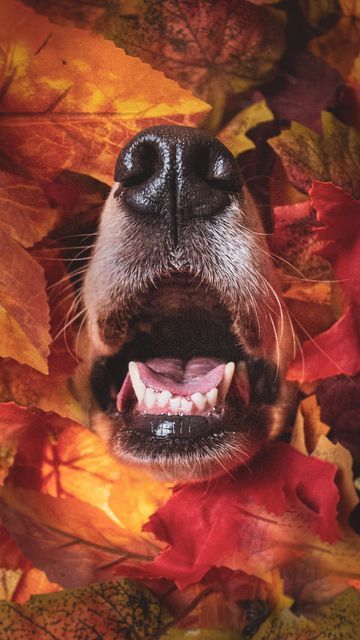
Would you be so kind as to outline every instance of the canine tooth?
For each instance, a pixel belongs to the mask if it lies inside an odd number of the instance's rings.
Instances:
[[[179,396],[173,397],[175,398],[170,399],[170,407],[173,411],[177,411],[180,409],[181,399]]]
[[[235,367],[234,362],[228,362],[225,367],[224,372],[223,379],[218,387],[219,399],[222,402],[224,402],[227,395],[234,375]]]
[[[218,395],[218,390],[217,388],[213,388],[208,392],[206,394],[207,399],[209,404],[211,408],[215,407]]]
[[[190,413],[193,407],[193,402],[190,400],[185,399],[187,398],[182,398],[181,401],[180,407],[182,411],[183,411],[186,413]]]
[[[156,401],[156,395],[154,390],[150,388],[147,388],[145,392],[145,397],[144,401],[147,408],[150,409],[153,407]]]
[[[131,379],[132,385],[139,403],[143,401],[145,393],[146,388],[143,382],[141,381],[137,366],[135,362],[131,361],[128,366],[129,374]]]
[[[172,397],[172,393],[166,390],[163,390],[163,391],[157,394],[157,402],[159,406],[163,408],[167,405],[169,401]]]
[[[191,395],[191,399],[199,411],[203,411],[205,407],[206,403],[206,397],[201,393],[198,392]]]

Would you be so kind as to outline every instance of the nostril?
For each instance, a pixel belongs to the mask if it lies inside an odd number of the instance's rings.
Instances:
[[[216,142],[214,146],[203,145],[199,146],[194,150],[192,158],[192,169],[200,179],[209,185],[210,187],[228,192],[238,192],[240,189],[239,172],[235,160],[221,147],[217,147]]]
[[[129,147],[119,156],[115,170],[115,180],[119,182],[122,187],[127,187],[140,186],[146,182],[158,171],[160,164],[160,160],[159,151],[156,143],[151,141],[138,140],[133,145]]]

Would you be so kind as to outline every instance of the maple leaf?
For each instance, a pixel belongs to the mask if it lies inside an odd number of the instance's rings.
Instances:
[[[315,55],[319,56],[340,72],[343,77],[347,78],[353,64],[354,60],[359,53],[360,47],[360,12],[357,0],[339,0],[342,12],[334,28],[317,37],[310,41],[309,46],[309,50]]]
[[[137,536],[127,531],[102,511],[81,500],[71,497],[56,498],[31,490],[3,486],[0,490],[0,511],[2,520],[17,545],[36,567],[44,571],[50,580],[66,588],[85,586],[97,580],[105,579],[109,574],[113,565],[127,561],[135,566],[140,562],[148,561],[157,553],[158,547],[148,541],[145,536]]]
[[[153,0],[145,0],[131,7],[130,15],[126,8],[114,10],[112,2],[106,2],[96,11],[89,3],[80,8],[72,3],[51,3],[27,2],[41,12],[48,14],[54,20],[70,19],[80,26],[100,32],[131,55],[139,57],[178,82],[215,107],[208,124],[214,131],[222,118],[226,96],[230,93],[244,91],[269,79],[275,72],[275,66],[284,51],[284,37],[285,15],[282,11],[242,0],[166,0],[160,3]]]
[[[87,424],[87,417],[85,409],[75,397],[70,384],[69,376],[73,374],[78,362],[75,354],[76,340],[69,329],[61,330],[79,312],[76,304],[74,287],[58,250],[38,249],[33,253],[44,270],[51,318],[49,323],[52,336],[57,338],[51,344],[48,362],[49,375],[46,375],[12,359],[0,359],[0,402],[14,401],[20,405],[37,407],[45,411],[56,411],[60,416],[68,417],[83,424]],[[72,343],[74,354],[69,350]]]
[[[337,4],[336,0],[299,0],[300,6],[310,25],[315,27],[325,19],[335,14],[337,8]]]
[[[355,60],[346,84],[343,88],[340,104],[341,106],[341,119],[348,125],[360,129],[360,54]]]
[[[253,636],[253,640],[276,640],[283,638],[290,640],[317,640],[321,638],[332,638],[332,640],[354,640],[360,625],[360,597],[355,589],[348,589],[339,595],[326,605],[312,611],[311,618],[296,615],[288,609],[275,610],[261,626],[258,632]]]
[[[345,191],[330,183],[315,182],[312,187],[310,193],[312,203],[317,212],[318,221],[325,226],[317,231],[317,237],[324,243],[320,253],[333,265],[335,277],[340,281],[346,294],[348,305],[340,319],[326,331],[302,345],[302,352],[289,367],[288,379],[318,380],[341,373],[352,375],[360,371],[360,348],[359,329],[360,309],[359,305],[360,261],[360,202],[352,199]]]
[[[334,438],[343,444],[351,452],[356,462],[360,462],[359,423],[360,419],[360,376],[356,376],[352,378],[345,376],[334,376],[323,381],[317,386],[316,393],[321,410],[322,419],[331,426]]]
[[[256,144],[245,134],[252,128],[261,123],[273,120],[273,115],[267,106],[264,100],[252,104],[239,112],[220,132],[217,136],[230,151],[235,156],[251,149],[255,149]]]
[[[20,244],[24,247],[29,247],[46,236],[57,220],[57,212],[49,207],[42,188],[33,181],[27,179],[21,176],[8,173],[0,170],[0,229],[5,231]]]
[[[152,563],[133,572],[134,576],[161,577],[175,580],[182,588],[201,579],[212,566],[228,566],[262,577],[276,561],[287,562],[294,556],[296,544],[304,543],[306,535],[305,521],[313,531],[333,541],[336,537],[336,504],[338,497],[337,490],[332,481],[335,471],[334,466],[300,454],[283,443],[272,444],[251,466],[251,470],[240,468],[231,477],[224,476],[204,484],[191,484],[177,489],[171,499],[154,514],[144,528],[169,545]],[[294,508],[305,520],[291,523],[291,516],[280,525],[279,519],[283,513]],[[115,570],[121,574],[123,567]]]
[[[276,78],[274,82],[262,89],[268,104],[276,119],[296,121],[316,131],[321,131],[321,111],[330,108],[335,108],[338,104],[338,94],[343,81],[340,74],[322,60],[306,52],[299,52],[291,59],[288,54],[286,58],[287,68],[286,75]]]
[[[97,640],[102,637],[108,640],[145,640],[151,637],[158,637],[162,627],[169,622],[169,616],[160,601],[148,590],[144,587],[126,580],[95,584],[86,588],[32,597],[25,605],[4,602],[0,602],[0,633],[2,640],[19,640],[35,636],[40,640],[44,640],[49,637],[55,640],[72,640],[76,638],[85,638],[89,640]]]
[[[313,181],[325,181],[330,180],[347,191],[355,197],[360,197],[360,134],[354,129],[343,124],[331,114],[325,111],[322,115],[322,121],[323,131],[321,136],[296,122],[291,123],[291,129],[282,131],[279,136],[271,138],[268,142],[281,159],[290,181],[299,189],[307,193]]]
[[[128,139],[145,126],[164,123],[194,124],[210,107],[137,59],[127,56],[124,52],[102,38],[76,29],[56,26],[14,0],[5,0],[2,4],[2,17],[0,32],[4,53],[1,59],[0,83],[3,87],[1,102],[0,145],[10,160],[27,169],[31,176],[44,180],[49,179],[64,169],[85,173],[112,185],[115,161],[120,149]],[[11,28],[16,19],[16,31]]]
[[[45,281],[43,271],[37,261],[6,233],[0,229],[0,286],[1,290],[0,309],[0,332],[2,336],[0,348],[0,357],[10,357],[27,364],[44,373],[48,372],[47,359],[51,338],[48,330],[49,326],[48,309],[45,291]]]

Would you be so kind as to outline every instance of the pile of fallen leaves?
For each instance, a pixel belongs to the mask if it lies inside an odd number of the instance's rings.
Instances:
[[[0,640],[36,639],[188,638],[221,639],[356,640],[360,626],[360,518],[356,480],[360,470],[360,0],[194,0],[82,0],[25,0],[2,0],[0,31],[0,514]],[[163,123],[199,125],[218,136],[238,158],[247,187],[258,201],[299,347],[287,376],[299,384],[299,407],[290,441],[273,443],[248,467],[205,483],[172,487],[116,463],[87,426],[87,403],[78,391],[82,377],[79,356],[85,318],[81,303],[81,281],[94,240],[100,209],[112,183],[115,161],[122,145],[143,127]]]

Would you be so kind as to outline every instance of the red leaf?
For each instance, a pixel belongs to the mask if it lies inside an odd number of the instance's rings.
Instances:
[[[261,517],[256,505],[264,506],[267,512],[279,516],[285,512],[296,511],[312,531],[332,543],[337,537],[336,510],[338,491],[333,482],[336,470],[333,465],[300,454],[284,443],[277,443],[270,446],[253,464],[250,469],[240,468],[231,476],[225,475],[210,482],[186,485],[177,489],[171,499],[152,516],[144,528],[169,545],[153,562],[144,567],[142,574],[148,577],[163,577],[176,580],[179,586],[184,587],[201,579],[211,567],[231,564],[231,568],[247,570],[245,565],[234,566],[234,559],[251,558],[252,552],[259,555],[266,553],[271,545],[281,545],[280,541],[272,539],[263,527],[274,521],[263,512]],[[288,552],[282,548],[277,553],[277,560],[281,556],[285,562],[288,558]]]
[[[310,192],[312,203],[317,212],[317,220],[325,226],[318,230],[316,236],[322,243],[321,253],[333,266],[335,277],[342,285],[346,295],[348,307],[340,319],[329,329],[310,341],[305,342],[303,346],[303,356],[299,355],[289,368],[288,379],[293,380],[301,378],[308,381],[321,379],[342,373],[354,376],[360,369],[360,333],[359,329],[360,315],[360,201],[352,199],[344,190],[331,183],[314,182]]]

